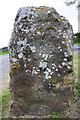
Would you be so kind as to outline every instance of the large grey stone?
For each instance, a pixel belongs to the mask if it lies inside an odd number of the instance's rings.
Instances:
[[[11,38],[9,47],[10,53],[10,82],[11,102],[11,106],[10,110],[12,114],[12,115],[17,116],[28,114],[29,115],[35,115],[39,116],[52,113],[52,112],[57,111],[61,111],[65,110],[68,106],[68,102],[72,93],[73,73],[73,40],[72,42],[73,32],[72,27],[69,22],[65,17],[59,15],[54,8],[45,7],[41,6],[42,7],[26,7],[20,8],[15,19],[14,27]]]

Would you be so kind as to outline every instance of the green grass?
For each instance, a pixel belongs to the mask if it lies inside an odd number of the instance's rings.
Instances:
[[[78,54],[74,54],[74,60],[73,58],[74,62],[74,74],[76,77],[75,83],[74,86],[76,92],[75,92],[78,97],[80,97],[80,53]]]
[[[55,118],[60,118],[60,119],[61,120],[61,118],[64,118],[65,118],[66,114],[65,112],[54,112],[50,115],[46,115],[45,118],[49,118],[50,119]],[[58,119],[58,120],[59,120],[59,119]]]
[[[0,55],[9,54],[9,51],[0,51]]]
[[[10,102],[10,94],[8,89],[6,89],[2,91],[2,94],[0,95],[0,99],[1,101],[0,101],[0,111],[2,110],[2,113],[0,112],[0,115],[2,115],[3,116],[3,118],[6,117],[7,119],[8,115],[9,115],[9,102]],[[2,99],[2,100],[1,99]],[[1,116],[0,117],[1,117]]]
[[[78,42],[74,43],[76,45],[80,45],[80,43],[76,43]]]

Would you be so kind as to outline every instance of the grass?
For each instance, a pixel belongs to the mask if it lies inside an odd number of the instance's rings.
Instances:
[[[61,118],[65,118],[66,114],[65,112],[54,112],[50,115],[46,115],[45,118],[49,118],[50,119],[54,118],[58,118],[58,120],[60,119],[61,120]]]
[[[76,77],[74,87],[75,87],[77,96],[80,97],[80,53],[78,54],[74,54],[74,60],[73,58],[74,62],[74,74]]]
[[[0,55],[9,54],[9,51],[0,51]]]
[[[3,116],[3,119],[5,117],[6,118],[8,117],[9,114],[9,102],[10,102],[10,94],[8,89],[6,89],[2,91],[2,94],[0,95],[0,99],[1,101],[0,101],[0,111],[1,111],[0,113],[0,115],[2,115]],[[2,110],[2,111],[1,110]],[[1,116],[0,116],[1,117]]]
[[[74,45],[80,45],[80,43],[74,43]]]
[[[0,113],[0,117],[2,114],[3,118],[11,118],[11,116],[9,114],[9,110],[10,98],[10,94],[7,88],[6,90],[5,90],[2,92],[2,95],[0,95],[0,100],[3,99],[2,100],[2,104],[1,104],[1,100],[0,102],[0,111],[1,111],[1,109],[2,107],[2,112],[1,112]],[[80,70],[80,65],[78,64],[80,59],[80,53],[79,55],[75,54],[74,54],[73,58],[74,66],[74,73],[76,77],[76,80],[74,85],[75,89],[76,91],[77,89],[77,94],[80,98],[80,75],[79,68]],[[58,112],[54,112],[53,114],[45,116],[43,117],[50,118],[65,118],[65,113]]]

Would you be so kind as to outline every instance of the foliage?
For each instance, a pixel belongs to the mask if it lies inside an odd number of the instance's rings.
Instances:
[[[69,6],[79,2],[80,0],[66,0],[66,2],[65,2],[67,6]]]
[[[73,41],[74,39],[74,43],[80,43],[80,33],[75,33],[74,36]]]
[[[75,33],[74,36],[76,36],[80,38],[80,33]]]
[[[78,4],[77,6],[79,9],[80,5],[79,3],[80,1],[80,0],[66,0],[65,3],[67,6],[73,5],[77,3]]]

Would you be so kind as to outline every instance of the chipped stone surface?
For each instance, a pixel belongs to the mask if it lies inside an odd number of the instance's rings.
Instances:
[[[59,15],[54,8],[44,7],[42,6],[38,8],[36,7],[26,7],[20,8],[15,19],[14,27],[11,38],[9,47],[10,53],[10,81],[11,103],[11,107],[10,112],[11,110],[12,115],[17,116],[28,114],[29,115],[37,115],[39,116],[52,113],[54,111],[61,111],[65,110],[68,105],[68,100],[70,96],[72,87],[71,86],[73,82],[73,60],[72,62],[73,56],[73,40],[72,42],[73,32],[72,27],[69,22],[65,17]]]

